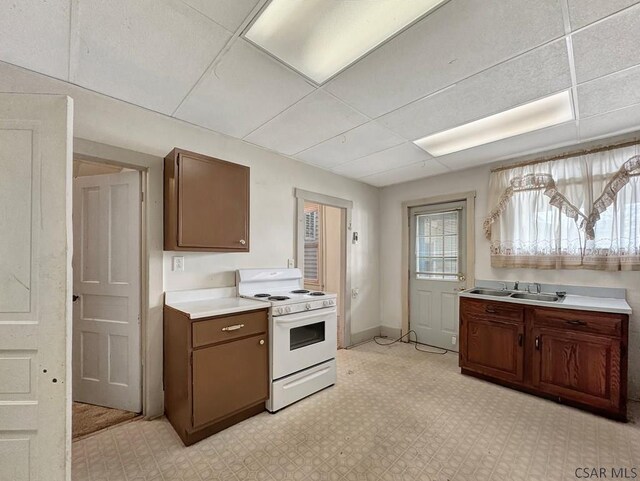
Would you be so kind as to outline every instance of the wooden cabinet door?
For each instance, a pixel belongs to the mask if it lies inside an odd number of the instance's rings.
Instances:
[[[533,332],[533,386],[545,393],[606,409],[617,408],[620,400],[621,345],[619,340],[608,337],[567,330],[561,330],[544,327],[534,327]]]
[[[268,348],[267,335],[264,334],[193,351],[193,427],[202,426],[264,401],[268,398]]]
[[[461,332],[460,363],[462,368],[484,375],[512,382],[522,382],[524,371],[524,324],[518,321],[492,320],[483,317],[467,315],[463,317]]]
[[[177,234],[177,243],[180,248],[189,248],[215,250],[249,251],[249,167],[195,154],[180,152],[178,158],[177,189],[178,193]]]

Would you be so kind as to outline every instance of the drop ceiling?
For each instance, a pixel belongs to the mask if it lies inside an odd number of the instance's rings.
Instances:
[[[51,76],[245,141],[319,167],[378,187],[471,167],[490,162],[640,129],[640,0],[485,0],[450,0],[319,87],[243,38],[243,33],[267,0],[23,0],[0,3],[0,60]],[[412,141],[563,91],[571,92],[576,119],[559,125],[434,158],[414,145]]]

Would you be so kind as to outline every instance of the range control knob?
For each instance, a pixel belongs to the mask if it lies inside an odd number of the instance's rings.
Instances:
[[[312,304],[308,303],[305,305],[306,310],[310,310],[312,306],[310,305]]]
[[[323,306],[329,306],[331,304],[330,301],[326,300],[324,301],[323,302]]]
[[[286,313],[290,313],[291,311],[291,307],[286,307],[285,310]]]
[[[278,307],[279,308],[275,308],[275,313],[278,314],[282,314],[282,308]]]
[[[335,303],[336,302],[332,299],[333,300],[329,300],[329,305],[334,305]]]

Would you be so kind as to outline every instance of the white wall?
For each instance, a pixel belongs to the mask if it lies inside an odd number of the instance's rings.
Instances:
[[[634,311],[630,320],[629,365],[630,396],[637,400],[640,396],[640,272],[605,272],[585,270],[555,270],[551,271],[528,269],[495,269],[491,267],[489,253],[489,243],[482,230],[482,224],[488,210],[487,201],[488,180],[491,166],[480,167],[387,187],[382,189],[380,203],[381,216],[380,225],[385,227],[380,231],[380,264],[381,280],[380,284],[382,325],[395,328],[401,328],[401,298],[400,294],[401,276],[401,224],[402,220],[401,205],[403,201],[459,192],[476,191],[477,195],[476,202],[475,237],[476,249],[475,277],[479,279],[550,283],[574,285],[613,287],[622,287],[627,289],[627,300]]]

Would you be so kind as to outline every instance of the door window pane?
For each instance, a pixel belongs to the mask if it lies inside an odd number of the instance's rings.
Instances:
[[[459,210],[446,212],[416,215],[416,230],[415,249],[417,273],[417,278],[426,279],[456,279],[459,271]]]

